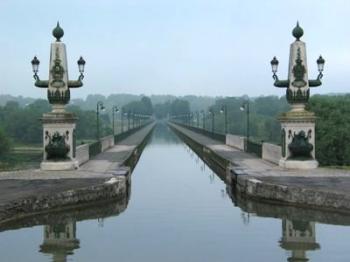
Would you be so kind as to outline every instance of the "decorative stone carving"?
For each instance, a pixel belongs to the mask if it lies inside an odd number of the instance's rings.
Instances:
[[[66,142],[67,139],[68,141],[69,131],[66,131],[66,135],[62,135],[58,132],[56,132],[51,136],[47,131],[46,136],[49,140],[48,144],[45,146],[45,150],[47,154],[47,159],[50,160],[65,160],[68,158],[67,155],[70,150],[70,147]]]
[[[299,134],[294,133],[292,140],[292,141],[288,146],[289,149],[292,155],[288,158],[291,159],[297,159],[301,160],[312,159],[311,153],[313,149],[313,145],[309,142],[309,136],[311,136],[311,129],[308,135],[307,136],[303,130],[298,133]]]

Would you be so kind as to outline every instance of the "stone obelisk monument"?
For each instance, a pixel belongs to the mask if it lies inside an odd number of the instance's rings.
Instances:
[[[303,36],[303,30],[297,22],[297,26],[293,29],[292,33],[296,40],[291,44],[290,48],[289,69],[288,80],[279,80],[276,74],[278,64],[278,60],[274,57],[271,63],[275,81],[274,85],[277,87],[282,87],[286,88],[286,97],[288,102],[291,106],[291,110],[280,115],[279,120],[281,124],[281,133],[282,157],[278,163],[282,167],[296,169],[310,169],[318,167],[318,163],[315,157],[315,122],[316,118],[313,112],[307,111],[306,108],[310,95],[310,87],[320,86],[321,82],[323,67],[325,62],[321,55],[317,61],[319,72],[319,77],[315,80],[309,80],[308,76],[306,50],[306,44],[299,39]]]
[[[77,88],[83,85],[82,81],[85,62],[82,57],[78,60],[78,64],[80,73],[78,80],[70,81],[68,76],[68,72],[66,52],[66,46],[61,40],[64,33],[58,22],[56,27],[53,31],[53,35],[57,40],[51,44],[50,59],[49,80],[40,80],[37,74],[40,61],[35,56],[32,62],[35,81],[35,85],[40,88],[47,88],[47,94],[49,102],[52,106],[52,111],[44,114],[42,118],[43,128],[43,147],[44,151],[43,158],[41,165],[41,170],[72,170],[77,168],[78,164],[76,160],[76,140],[75,131],[77,118],[74,114],[65,111],[65,105],[69,103],[70,97],[70,88]]]

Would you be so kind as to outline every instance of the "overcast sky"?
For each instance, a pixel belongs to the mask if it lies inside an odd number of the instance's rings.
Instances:
[[[304,31],[303,41],[307,42],[309,76],[314,79],[317,75],[317,67],[315,61],[321,53],[326,61],[323,86],[311,90],[315,93],[348,92],[350,72],[350,1],[346,0],[193,0],[64,0],[57,1],[43,0],[0,0],[0,94],[6,94],[36,97],[46,97],[46,91],[34,87],[30,61],[36,54],[41,62],[39,72],[42,79],[48,79],[49,48],[53,40],[52,31],[58,19],[65,33],[62,40],[67,44],[69,75],[71,79],[78,77],[77,60],[81,54],[87,60],[84,87],[72,92],[72,98],[83,97],[89,94],[98,93],[108,95],[113,93],[194,95],[225,96],[240,96],[246,94],[250,96],[269,95],[282,95],[285,91],[274,87],[269,62],[275,54],[280,61],[279,78],[286,79],[290,43],[294,41],[291,32],[298,19]]]

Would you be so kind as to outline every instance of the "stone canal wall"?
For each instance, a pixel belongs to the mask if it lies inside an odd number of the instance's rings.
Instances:
[[[260,158],[224,144],[223,143],[173,123],[169,123],[169,125],[188,139],[193,140],[196,145],[210,150],[210,155],[206,155],[205,157],[226,159],[229,163],[226,167],[227,169],[223,175],[226,176],[224,180],[227,184],[236,194],[246,198],[258,201],[310,208],[348,214],[350,213],[350,172],[347,170],[324,168],[319,168],[311,170],[302,170],[284,169],[273,163],[278,157],[279,146],[273,147],[268,147],[269,151],[265,152],[265,156],[269,161]],[[215,163],[215,161],[206,161],[206,163]]]
[[[41,213],[57,210],[74,209],[77,207],[92,205],[100,201],[105,201],[124,198],[130,183],[130,173],[134,166],[137,162],[148,139],[155,125],[154,123],[150,123],[121,140],[114,146],[86,162],[78,170],[68,171],[54,171],[26,170],[7,172],[0,172],[0,226],[11,221]],[[83,145],[78,147],[77,156],[82,163],[88,158],[88,145]]]

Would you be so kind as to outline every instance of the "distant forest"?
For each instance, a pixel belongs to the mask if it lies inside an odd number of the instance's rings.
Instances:
[[[107,97],[100,95],[90,95],[85,99],[72,99],[67,107],[68,111],[74,112],[78,116],[77,135],[78,139],[95,139],[96,121],[96,105],[98,101],[102,101],[107,110],[101,113],[102,135],[112,134],[112,115],[111,110],[113,106],[117,106],[120,110],[115,119],[116,125],[120,125],[121,112],[148,115],[152,115],[159,120],[173,116],[191,116],[191,124],[203,127],[203,119],[206,128],[211,130],[212,116],[208,112],[214,113],[215,120],[214,131],[223,134],[225,126],[222,110],[223,106],[227,107],[228,133],[246,136],[246,112],[239,110],[243,103],[249,100],[250,110],[250,135],[252,139],[272,142],[276,144],[280,143],[280,126],[277,120],[278,115],[290,109],[285,97],[269,96],[250,98],[246,96],[240,97],[212,97],[190,96],[177,97],[169,95],[141,96],[125,94],[115,94]],[[313,95],[310,100],[308,107],[318,117],[316,127],[316,156],[322,165],[350,166],[350,131],[350,95]],[[51,110],[47,100],[0,95],[0,156],[17,144],[42,144],[42,127],[39,120],[42,114]]]

